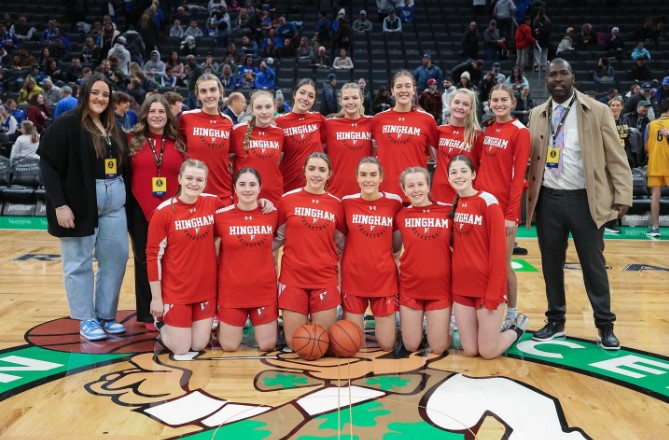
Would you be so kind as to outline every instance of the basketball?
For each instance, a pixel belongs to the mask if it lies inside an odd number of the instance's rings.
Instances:
[[[356,354],[362,346],[364,341],[364,335],[359,326],[352,322],[347,320],[341,320],[332,325],[328,333],[330,338],[330,346],[332,353],[339,357],[350,357]]]
[[[305,323],[296,329],[292,337],[293,350],[302,358],[306,360],[316,360],[320,358],[327,352],[330,342],[328,333],[324,328],[317,324],[313,323]]]

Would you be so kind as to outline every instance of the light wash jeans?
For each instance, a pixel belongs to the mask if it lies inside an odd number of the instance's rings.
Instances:
[[[64,237],[60,238],[63,265],[64,283],[70,310],[71,318],[80,320],[99,319],[111,320],[116,318],[119,296],[128,258],[127,220],[124,207],[126,199],[125,185],[121,176],[114,179],[96,180],[96,188],[98,219],[98,225],[93,235],[82,237]],[[93,262],[94,255],[98,263],[98,269],[94,281]]]

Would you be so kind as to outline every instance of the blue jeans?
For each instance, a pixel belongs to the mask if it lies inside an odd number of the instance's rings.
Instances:
[[[93,235],[82,237],[64,237],[60,238],[65,288],[72,319],[84,320],[93,319],[116,319],[119,296],[128,258],[128,245],[126,213],[124,208],[126,197],[124,182],[120,176],[114,179],[96,180],[96,188],[98,219],[98,225]],[[94,280],[93,263],[94,255],[98,263],[98,269]]]

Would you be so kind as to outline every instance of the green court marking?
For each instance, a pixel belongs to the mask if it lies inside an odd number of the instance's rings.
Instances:
[[[533,266],[525,260],[521,259],[512,259],[512,268],[513,268],[515,272],[538,272],[538,269]]]
[[[47,230],[47,221],[46,217],[20,217],[0,216],[0,229],[21,230]]]
[[[376,377],[368,378],[365,382],[366,385],[375,386],[382,390],[390,390],[396,387],[401,388],[405,387],[410,381],[409,379],[403,379],[398,376],[380,376]]]
[[[323,420],[318,429],[331,429],[346,432],[346,425],[352,422],[354,427],[372,427],[378,425],[376,418],[390,414],[392,412],[384,408],[382,403],[373,401],[351,407],[352,417],[349,411],[335,411],[317,417],[316,420]]]
[[[647,237],[646,234],[648,227],[640,226],[636,227],[624,226],[620,226],[621,234],[605,234],[605,240],[636,240],[659,241],[665,241],[669,240],[669,228],[665,227],[661,227],[660,230],[661,236],[652,238]],[[536,226],[532,225],[530,230],[527,230],[523,224],[518,227],[517,238],[537,238]]]
[[[263,381],[267,387],[280,387],[285,389],[297,387],[299,385],[307,385],[307,377],[299,377],[293,374],[278,374],[273,377],[264,378]]]

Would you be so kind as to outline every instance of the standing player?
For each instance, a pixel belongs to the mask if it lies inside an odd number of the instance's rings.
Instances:
[[[235,351],[241,342],[244,325],[249,318],[254,327],[256,341],[260,351],[271,351],[276,344],[278,311],[277,304],[276,283],[277,279],[272,250],[273,241],[279,215],[275,209],[266,215],[262,213],[258,205],[258,197],[261,190],[261,176],[254,168],[242,168],[234,174],[233,183],[237,204],[217,210],[215,220],[217,235],[221,237],[218,272],[218,292],[219,340],[222,348],[227,351]],[[250,263],[254,267],[253,276],[247,276]]]
[[[322,127],[325,118],[319,113],[310,111],[316,101],[316,85],[311,79],[303,79],[297,82],[293,94],[294,102],[292,111],[280,115],[276,120],[276,125],[283,129],[285,134],[284,155],[281,165],[281,171],[283,178],[283,193],[305,187],[305,179],[303,171],[303,166],[307,157],[313,152],[323,152],[323,144],[325,137]]]
[[[451,313],[451,231],[449,215],[451,204],[432,203],[429,198],[430,180],[428,169],[413,167],[405,170],[400,176],[400,183],[405,195],[412,205],[402,209],[396,216],[396,221],[398,232],[404,245],[404,251],[399,261],[400,273],[400,321],[403,344],[408,351],[417,351],[423,339],[423,316],[427,321],[427,340],[432,352],[438,355],[447,350],[450,344],[449,328]]]
[[[669,186],[669,98],[666,98],[661,101],[661,118],[651,121],[647,126],[645,136],[645,141],[646,151],[648,155],[648,164],[647,173],[648,187],[651,188],[651,206],[652,224],[646,235],[650,237],[660,237],[659,222],[661,189],[665,186]]]
[[[216,304],[216,264],[214,218],[216,210],[222,206],[222,202],[215,196],[203,193],[207,180],[207,168],[203,162],[189,159],[183,162],[178,178],[180,189],[179,195],[164,202],[156,208],[150,222],[146,249],[147,255],[147,269],[152,295],[150,310],[156,319],[156,327],[160,331],[163,344],[175,354],[183,354],[191,350],[199,351],[205,348],[209,341]]]
[[[277,205],[283,193],[283,179],[279,167],[283,157],[284,139],[283,130],[274,125],[274,119],[275,103],[273,94],[264,90],[259,90],[252,93],[250,100],[251,111],[253,116],[249,122],[240,124],[234,127],[231,139],[231,155],[234,155],[234,164],[235,172],[248,167],[255,169],[262,177],[263,182],[261,196],[270,200],[273,204]]]
[[[496,198],[504,213],[507,249],[506,256],[507,271],[508,299],[506,318],[504,322],[504,329],[512,324],[517,314],[517,279],[511,264],[515,238],[520,220],[521,199],[524,188],[524,182],[530,151],[530,141],[529,130],[510,114],[517,103],[512,89],[505,84],[497,84],[491,90],[489,101],[495,120],[485,131],[476,188],[491,194]]]
[[[224,90],[220,80],[213,74],[203,74],[196,80],[195,89],[196,97],[202,104],[202,108],[183,112],[179,120],[179,128],[182,136],[187,146],[187,154],[190,158],[202,161],[207,165],[209,171],[208,184],[206,191],[219,197],[226,206],[232,204],[232,175],[229,157],[230,145],[230,136],[233,126],[231,119],[220,111]]]
[[[364,115],[364,97],[358,83],[347,83],[342,86],[339,96],[339,104],[343,110],[334,117],[325,121],[326,141],[326,149],[333,165],[333,175],[328,187],[328,191],[339,198],[358,192],[359,188],[356,176],[358,164],[363,157],[373,156],[371,133],[373,118]]]
[[[457,89],[450,102],[450,123],[438,127],[439,137],[437,151],[438,159],[435,170],[431,193],[432,200],[448,203],[452,203],[455,197],[455,193],[448,180],[448,165],[451,159],[457,155],[463,155],[469,157],[477,168],[478,166],[480,153],[482,149],[483,136],[476,112],[478,105],[477,95],[469,89]]]
[[[391,91],[396,101],[394,108],[387,110],[376,115],[373,122],[372,134],[377,147],[377,156],[385,172],[385,177],[380,190],[398,194],[402,194],[399,179],[400,174],[408,167],[420,167],[427,168],[428,155],[436,159],[436,147],[438,139],[436,122],[431,115],[415,107],[414,102],[416,91],[416,80],[412,73],[406,70],[401,70],[394,74],[391,80]],[[408,202],[404,194],[403,201]]]
[[[275,250],[283,244],[283,253],[279,283],[279,306],[282,311],[286,344],[292,348],[292,338],[294,331],[309,319],[327,329],[336,321],[336,309],[341,301],[338,276],[338,267],[339,259],[344,243],[345,222],[341,201],[326,191],[326,184],[332,174],[330,159],[323,153],[317,152],[310,154],[304,164],[305,186],[284,194],[279,204],[279,226],[275,246]]]
[[[525,315],[521,314],[504,331],[500,332],[500,325],[504,310],[500,305],[506,301],[506,286],[505,255],[506,251],[504,214],[494,195],[474,189],[473,184],[476,174],[473,162],[467,156],[455,156],[448,166],[450,181],[457,194],[451,214],[453,221],[452,287],[454,310],[463,350],[467,356],[481,356],[487,359],[496,358],[521,337],[529,321]]]
[[[347,233],[341,268],[342,300],[345,318],[354,322],[364,330],[363,316],[369,304],[375,319],[375,332],[378,345],[384,350],[389,351],[394,348],[396,339],[395,313],[398,307],[397,303],[398,285],[397,268],[393,254],[400,251],[401,245],[393,248],[394,217],[402,206],[401,198],[397,195],[378,191],[383,178],[382,169],[377,159],[372,157],[365,157],[360,162],[357,169],[357,182],[360,189],[360,193],[345,196],[342,201],[346,218]]]

